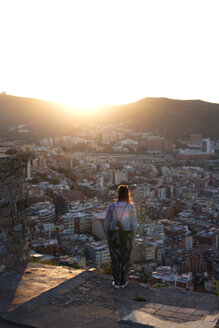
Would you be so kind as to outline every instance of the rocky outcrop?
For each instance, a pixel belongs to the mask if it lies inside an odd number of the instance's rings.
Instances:
[[[29,250],[29,235],[24,212],[26,205],[24,190],[24,180],[26,172],[26,168],[27,164],[25,160],[20,159],[15,156],[9,156],[5,154],[0,154],[0,271],[12,267],[18,263],[28,260]]]

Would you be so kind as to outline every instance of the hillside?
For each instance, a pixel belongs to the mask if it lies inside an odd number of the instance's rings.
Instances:
[[[187,136],[191,133],[201,133],[204,137],[208,136],[212,138],[219,139],[219,131],[218,127],[219,123],[219,104],[210,103],[199,100],[176,100],[165,98],[145,98],[137,102],[120,106],[115,106],[102,117],[103,122],[109,121],[113,122],[126,121],[130,121],[130,126],[136,129],[136,130],[149,131],[170,137]]]
[[[101,113],[90,115],[87,119],[83,117],[84,122],[106,123],[129,122],[129,126],[139,131],[147,131],[173,138],[187,136],[191,133],[201,133],[205,137],[209,137],[215,139],[219,139],[219,131],[218,127],[219,121],[219,104],[210,103],[199,100],[176,100],[165,98],[145,98],[137,102],[125,105],[111,106],[102,109]],[[66,106],[41,100],[11,96],[0,96],[0,125],[11,125],[26,124],[32,129],[48,133],[67,133],[72,130],[73,123],[82,122],[82,117],[72,109],[72,112]]]
[[[67,109],[65,106],[43,100],[11,96],[3,95],[2,97],[0,93],[0,126],[6,126],[24,124],[28,125],[31,130],[52,133],[52,132],[57,130],[60,132],[63,130],[68,129],[71,123],[73,118],[67,114],[63,115],[63,110]]]

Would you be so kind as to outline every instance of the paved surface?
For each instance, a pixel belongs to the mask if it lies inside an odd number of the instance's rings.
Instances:
[[[16,271],[6,272],[0,275],[0,312],[7,312],[13,310],[17,306],[24,303],[48,290],[57,286],[65,281],[70,279],[76,276],[84,270],[76,270],[71,268],[59,266],[55,266],[45,265],[37,263],[30,263],[26,266],[20,266]]]
[[[218,319],[219,307],[219,300],[215,297],[209,297],[210,295],[195,293],[188,293],[174,289],[168,289],[163,289],[159,291],[157,297],[154,294],[152,297],[153,303],[148,303],[141,308],[132,312],[122,320],[127,322],[130,321],[143,324],[148,323],[154,327],[165,328],[172,326],[176,328],[179,327],[195,327],[199,328],[206,327],[215,327]]]
[[[20,294],[24,293],[25,296],[22,301],[22,295],[15,300],[12,307],[8,306],[10,310],[2,311],[2,318],[18,324],[27,325],[39,328],[53,328],[70,327],[83,328],[87,327],[116,328],[146,327],[169,328],[215,328],[218,317],[219,303],[219,299],[213,296],[207,294],[193,293],[180,291],[173,288],[155,289],[151,289],[135,282],[130,282],[127,287],[128,288],[116,290],[111,287],[112,277],[105,275],[100,275],[95,272],[86,271],[81,273],[63,267],[63,276],[70,274],[72,278],[61,278],[65,280],[57,285],[58,279],[55,275],[56,269],[59,268],[59,276],[62,272],[62,268],[58,267],[51,267],[47,269],[47,265],[40,268],[34,267],[25,269],[30,273],[23,274],[24,278],[20,277]],[[4,281],[4,276],[0,276],[0,289]],[[40,288],[36,288],[35,280],[39,282]],[[30,299],[32,285],[34,293]],[[27,294],[25,294],[25,288],[29,288]],[[47,281],[47,272],[50,277],[49,281]],[[49,274],[49,270],[53,270],[53,274]],[[17,326],[7,327],[10,328],[16,328]],[[45,291],[47,285],[49,290]],[[41,274],[41,281],[38,280]],[[24,279],[25,284],[21,281]],[[51,285],[55,285],[52,289]],[[41,290],[42,285],[44,289]]]

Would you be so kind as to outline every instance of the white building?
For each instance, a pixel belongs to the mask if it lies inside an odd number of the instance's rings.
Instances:
[[[205,152],[210,153],[212,151],[211,142],[209,138],[205,138],[207,139],[202,139],[202,152]]]
[[[75,215],[69,212],[67,212],[67,213],[63,215],[60,217],[63,223],[63,229],[64,227],[63,232],[65,234],[74,234]]]
[[[185,236],[185,249],[188,250],[192,249],[193,247],[193,239],[192,235],[187,235],[189,236]]]
[[[47,239],[51,239],[52,234],[55,230],[55,225],[52,221],[52,223],[44,223],[43,226],[46,240]]]
[[[152,273],[152,277],[157,280],[160,281],[160,280],[164,283],[166,282],[171,284],[180,289],[191,291],[193,290],[192,279],[192,273],[183,274],[179,275],[169,271],[163,272],[165,271],[161,272],[157,271]]]
[[[88,252],[88,256],[97,266],[101,266],[105,263],[110,263],[110,254],[108,246],[106,242],[104,241],[99,241],[97,242],[92,242],[88,244],[86,244],[86,248]]]
[[[52,222],[54,221],[56,216],[55,209],[55,205],[52,203],[48,201],[44,202],[39,202],[34,204],[30,206],[27,212],[27,215],[30,216],[39,216],[41,221],[45,223],[48,222]]]
[[[119,171],[114,171],[113,174],[113,180],[114,184],[118,185],[119,184],[122,182],[127,182],[128,177],[127,175],[127,171],[123,170],[117,170]]]
[[[162,223],[158,221],[159,222],[153,222],[146,224],[141,224],[139,228],[140,233],[144,234],[142,235],[145,236],[156,236],[160,235],[164,233],[163,227],[164,227]]]

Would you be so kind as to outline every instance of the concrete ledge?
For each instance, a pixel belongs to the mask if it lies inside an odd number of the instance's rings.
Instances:
[[[14,323],[39,328],[60,328],[64,327],[69,328],[73,326],[79,328],[117,328],[144,328],[211,328],[216,327],[218,316],[219,300],[216,296],[198,293],[180,291],[173,288],[154,289],[146,287],[138,283],[130,281],[128,285],[125,289],[116,289],[112,288],[112,277],[107,275],[103,275],[90,271],[79,272],[73,277],[74,272],[71,272],[69,268],[54,267],[48,269],[48,274],[52,280],[53,275],[52,271],[57,273],[59,277],[64,273],[71,278],[57,284],[58,280],[54,276],[54,281],[56,284],[52,289],[50,284],[48,289],[40,294],[38,288],[38,293],[35,297],[15,306],[11,311],[2,313],[2,318]],[[34,278],[31,273],[25,274],[23,278],[25,282],[21,291],[25,292],[25,288],[30,288],[27,295],[31,294],[31,286],[36,293],[35,283],[40,282],[40,286],[48,279],[47,274],[47,267],[36,268]],[[37,277],[37,272],[41,275]],[[143,300],[142,302],[136,300]]]

